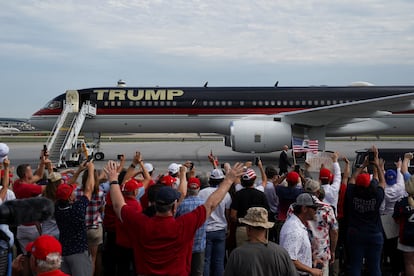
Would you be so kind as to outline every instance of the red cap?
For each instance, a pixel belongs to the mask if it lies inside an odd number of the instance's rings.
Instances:
[[[325,168],[321,168],[320,170],[319,179],[324,180],[330,180],[331,176],[331,171],[329,169]]]
[[[26,247],[26,251],[31,253],[36,259],[42,260],[46,260],[47,256],[52,253],[57,253],[62,254],[62,247],[60,243],[55,237],[47,235],[43,235],[39,237],[33,242],[28,243]]]
[[[356,185],[361,186],[366,188],[369,187],[371,181],[370,176],[370,174],[366,173],[361,173],[363,174],[359,174],[356,179]]]
[[[189,178],[187,187],[189,188],[187,189],[199,189],[201,185],[200,182],[201,181],[197,178],[194,177],[190,178]]]
[[[143,186],[143,184],[141,182],[134,178],[132,178],[126,182],[123,187],[122,191],[128,192],[132,192],[139,188]]]
[[[164,175],[162,178],[161,176],[160,183],[166,186],[170,186],[171,187],[176,180],[175,179],[175,178],[170,175]]]
[[[59,200],[68,200],[71,195],[75,189],[76,187],[75,185],[71,185],[62,183],[63,184],[59,184],[56,191],[56,198]]]
[[[299,180],[300,177],[298,173],[294,171],[292,171],[288,173],[286,177],[286,181],[289,183],[293,184],[297,184]]]

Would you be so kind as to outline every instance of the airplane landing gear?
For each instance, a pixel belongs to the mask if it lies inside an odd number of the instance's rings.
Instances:
[[[95,152],[94,159],[98,161],[105,159],[104,158],[104,153],[102,152],[97,152],[96,154]]]

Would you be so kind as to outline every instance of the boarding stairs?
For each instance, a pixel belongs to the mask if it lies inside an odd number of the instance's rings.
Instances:
[[[82,106],[79,112],[73,111],[73,106],[69,104],[65,104],[64,108],[61,114],[58,118],[46,144],[49,154],[49,159],[58,167],[66,166],[65,160],[67,151],[72,150],[75,146],[80,132],[86,119],[92,118],[96,116],[96,106],[89,101],[86,101]]]

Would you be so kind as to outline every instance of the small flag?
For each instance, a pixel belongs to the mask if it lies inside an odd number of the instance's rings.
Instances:
[[[292,146],[293,152],[311,152],[315,153],[318,152],[318,140],[312,140],[293,137],[292,140]]]

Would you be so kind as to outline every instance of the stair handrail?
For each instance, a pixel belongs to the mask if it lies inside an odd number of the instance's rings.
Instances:
[[[60,115],[59,115],[51,132],[46,143],[48,151],[50,151],[59,133],[60,132],[56,130],[59,130],[61,128],[66,118],[67,114],[71,112],[72,110],[72,105],[68,105],[64,100],[63,102],[63,110]]]
[[[66,150],[70,150],[71,148],[75,146],[77,139],[82,128],[85,120],[87,116],[92,116],[96,115],[96,106],[92,105],[90,101],[86,101],[82,106],[80,111],[73,119],[69,128],[70,130],[66,136],[64,140],[60,149],[59,163],[61,163],[63,158],[66,154]]]

